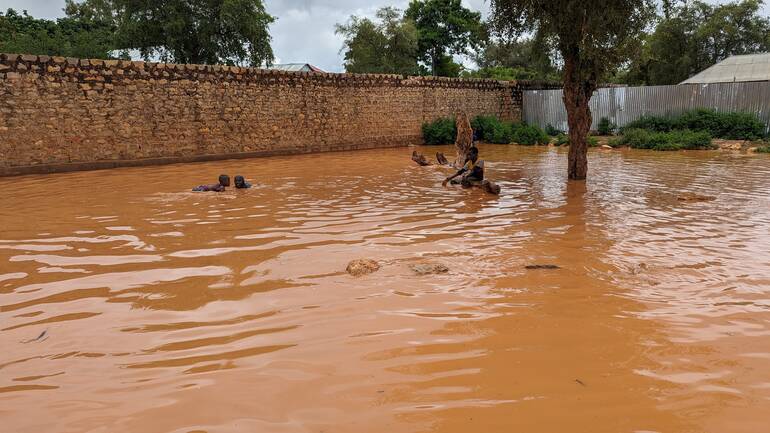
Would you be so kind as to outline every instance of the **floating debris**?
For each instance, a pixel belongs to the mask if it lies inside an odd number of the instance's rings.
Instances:
[[[424,264],[414,264],[409,266],[413,271],[419,275],[439,274],[448,272],[449,268],[442,264],[422,263]]]
[[[376,261],[368,259],[357,259],[350,262],[347,266],[346,270],[350,275],[355,276],[360,276],[372,273],[380,269],[379,265]]]
[[[559,269],[561,268],[557,265],[549,264],[536,264],[532,265],[528,265],[524,267],[529,270],[546,269]]]

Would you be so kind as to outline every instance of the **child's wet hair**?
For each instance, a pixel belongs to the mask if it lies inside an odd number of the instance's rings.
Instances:
[[[229,176],[225,174],[221,174],[219,177],[219,184],[226,187],[230,186],[230,178]]]

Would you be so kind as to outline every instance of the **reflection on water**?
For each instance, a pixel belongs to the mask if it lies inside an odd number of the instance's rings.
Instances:
[[[770,159],[714,153],[593,152],[589,184],[565,182],[565,153],[555,149],[483,146],[489,175],[504,188],[500,198],[441,186],[442,168],[413,166],[406,149],[124,169],[0,180],[4,194],[0,215],[0,420],[8,432],[226,432],[235,431],[296,432],[469,432],[558,432],[761,432],[770,422],[770,192]],[[212,194],[188,192],[190,187],[213,180],[221,173],[242,174],[255,182],[255,189]],[[384,266],[375,274],[353,279],[343,269],[354,258],[373,258]],[[449,274],[417,276],[408,265],[431,261],[449,266]],[[676,199],[682,191],[716,196],[714,201],[687,204]],[[557,264],[559,269],[524,269],[531,264]]]

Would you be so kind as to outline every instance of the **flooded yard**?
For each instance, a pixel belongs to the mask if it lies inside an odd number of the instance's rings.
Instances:
[[[566,182],[566,150],[493,145],[480,147],[488,176],[503,188],[499,197],[441,185],[445,169],[413,165],[406,148],[140,168],[0,179],[0,431],[19,433],[60,432],[329,432],[764,432],[770,424],[770,157],[708,152],[591,151],[588,184]],[[215,182],[219,173],[242,174],[256,184],[253,189],[213,193],[189,193],[192,186]],[[348,262],[361,257],[379,261],[381,270],[355,279],[344,271]],[[418,276],[409,266],[420,263],[445,264],[448,273]],[[680,201],[685,192],[714,197],[712,201]],[[530,265],[557,265],[559,269],[526,269]]]

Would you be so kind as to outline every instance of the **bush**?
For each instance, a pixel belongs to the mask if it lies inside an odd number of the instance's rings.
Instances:
[[[612,135],[618,126],[613,123],[606,117],[602,117],[598,124],[598,133],[603,136]]]
[[[555,145],[557,146],[568,145],[569,141],[569,140],[568,136],[563,133],[559,133],[556,137]]]
[[[679,116],[672,117],[652,116],[645,116],[627,125],[623,130],[638,129],[644,129],[657,132],[668,132],[674,130],[687,130],[703,132],[708,132],[712,137],[739,140],[754,140],[763,136],[766,127],[754,114],[741,112],[721,113],[708,109],[698,109],[685,112]]]
[[[524,145],[547,144],[550,142],[550,137],[541,129],[539,127],[534,125],[521,124],[513,129],[512,140],[518,144]]]
[[[756,152],[761,153],[770,153],[770,145],[766,145],[766,146],[757,147]]]
[[[547,135],[557,137],[561,135],[564,135],[564,131],[559,130],[555,128],[551,123],[547,124],[544,130]]]
[[[648,130],[638,129],[630,129],[625,131],[623,136],[610,144],[614,147],[624,144],[632,148],[641,149],[663,150],[704,149],[713,149],[714,147],[711,141],[711,137],[708,132],[702,131],[699,132],[687,130],[680,130],[668,132],[653,132]]]
[[[422,126],[422,131],[424,142],[429,145],[446,144],[450,144],[455,142],[457,132],[456,129],[456,121],[452,118],[440,118],[431,123],[424,123]]]
[[[590,135],[586,137],[586,140],[588,147],[596,147],[599,145],[599,141],[598,140],[595,136],[590,136]]]

